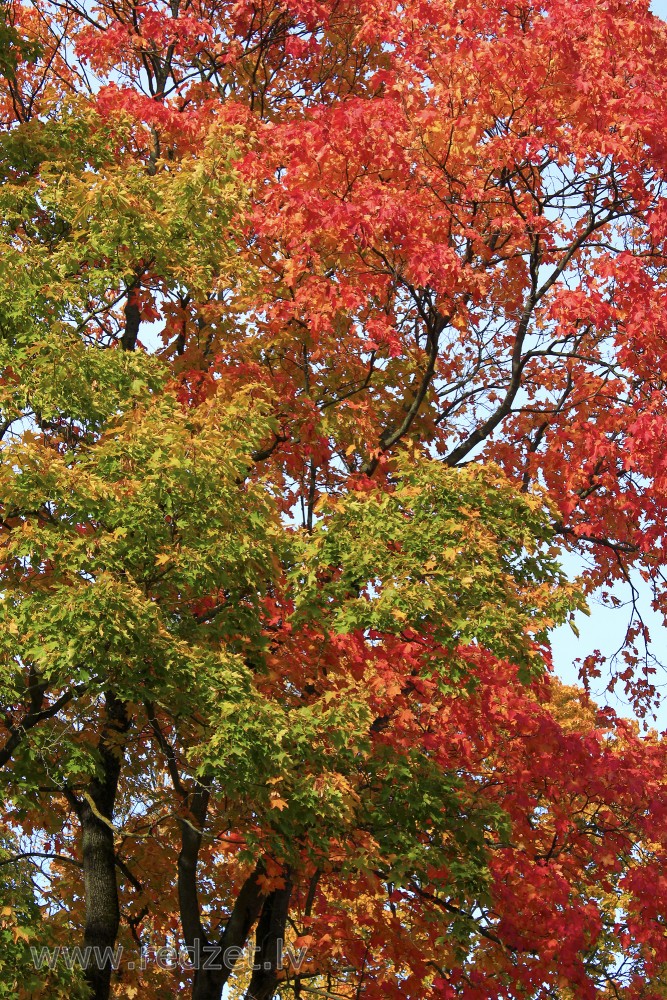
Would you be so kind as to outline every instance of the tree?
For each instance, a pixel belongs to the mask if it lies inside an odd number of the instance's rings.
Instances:
[[[217,970],[113,967],[89,953],[81,962],[92,996],[179,993],[192,978],[195,998],[219,997],[227,980],[257,999],[274,995],[409,996],[663,996],[666,979],[659,882],[664,858],[664,746],[548,680],[548,630],[583,602],[557,567],[557,547],[591,551],[583,593],[643,574],[662,608],[664,498],[660,433],[664,419],[665,29],[642,2],[455,6],[452,2],[144,4],[8,4],[0,26],[8,50],[0,63],[3,160],[2,299],[2,770],[9,825],[33,841],[8,864],[54,855],[41,874],[60,910],[58,931],[92,948],[234,947],[236,960]],[[644,709],[654,695],[651,660],[638,652],[647,630],[633,616],[620,677]],[[298,970],[279,969],[279,940],[311,949]],[[254,932],[261,966],[244,976],[237,953]]]

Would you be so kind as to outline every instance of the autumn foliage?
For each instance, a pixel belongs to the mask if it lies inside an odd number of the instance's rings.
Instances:
[[[667,747],[660,736],[593,704],[588,682],[602,673],[645,714],[656,696],[656,657],[635,601],[637,579],[652,588],[654,611],[667,612],[667,467],[663,443],[667,418],[667,27],[639,0],[461,4],[452,0],[239,0],[6,1],[0,9],[0,432],[0,770],[4,802],[0,855],[0,998],[247,997],[438,1000],[656,1000],[667,997]],[[552,674],[549,634],[601,591],[615,598],[619,583],[630,589],[626,647],[612,664],[583,648],[579,688],[562,685]],[[196,957],[214,946],[235,958],[213,969]],[[586,558],[574,584],[559,563],[570,552]],[[301,960],[281,963],[281,944]],[[255,968],[240,956],[254,946]]]

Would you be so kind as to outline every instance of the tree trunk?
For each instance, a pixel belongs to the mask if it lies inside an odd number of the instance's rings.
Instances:
[[[228,948],[242,949],[246,945],[252,927],[260,913],[264,896],[260,887],[259,878],[264,869],[259,864],[255,870],[245,881],[237,897],[231,914],[224,931],[217,943],[215,954],[205,951],[212,946],[202,933],[200,944],[202,960],[211,956],[219,968],[198,968],[195,973],[192,995],[192,1000],[221,1000],[223,988],[233,970],[234,958],[230,957]]]
[[[271,892],[264,902],[257,927],[256,938],[255,966],[246,995],[246,1000],[271,1000],[278,984],[278,974],[281,968],[284,945],[284,938],[292,887],[289,870],[285,877],[285,886]]]
[[[221,1000],[223,989],[231,974],[239,951],[246,946],[252,928],[259,917],[258,940],[262,963],[271,964],[271,970],[264,970],[263,989],[277,981],[276,970],[281,949],[291,888],[288,871],[285,889],[275,891],[267,896],[261,885],[265,870],[261,859],[241,887],[224,930],[216,942],[210,942],[202,925],[197,876],[198,861],[210,801],[212,776],[204,775],[193,791],[186,792],[177,774],[173,785],[181,795],[188,815],[181,820],[181,849],[178,861],[178,891],[181,923],[185,945],[195,962],[191,1000]],[[168,752],[165,742],[161,740],[162,748]]]
[[[115,943],[120,921],[115,865],[115,854],[112,831],[96,818],[86,802],[81,811],[84,881],[86,916],[84,939],[84,951],[86,966],[86,980],[92,991],[92,1000],[105,1000],[109,997],[112,968],[111,952]]]
[[[196,964],[192,992],[192,1000],[220,1000],[222,989],[222,981],[216,981],[213,970],[202,970],[200,957],[209,943],[201,922],[197,880],[197,866],[210,795],[209,788],[205,779],[192,795],[189,805],[190,818],[181,820],[181,849],[178,860],[178,895],[182,930],[186,946],[194,956]]]
[[[99,775],[90,783],[88,793],[79,802],[78,813],[82,829],[82,850],[85,902],[84,960],[86,981],[91,989],[91,1000],[108,1000],[113,963],[113,953],[120,922],[120,913],[116,875],[114,836],[112,821],[124,750],[124,737],[130,725],[126,704],[115,697],[112,692],[106,692],[105,699],[107,718],[98,746],[100,761]]]

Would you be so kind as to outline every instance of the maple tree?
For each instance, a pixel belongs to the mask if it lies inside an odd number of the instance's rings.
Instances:
[[[456,4],[453,0],[171,2],[7,1],[0,12],[2,440],[0,755],[7,834],[0,847],[0,996],[192,996],[303,997],[664,997],[667,993],[665,918],[665,745],[550,678],[549,630],[585,606],[586,595],[641,574],[664,611],[665,516],[664,421],[666,28],[641,1]],[[656,695],[648,632],[634,608],[621,667],[614,670],[642,712]],[[234,949],[234,959],[217,969],[157,961],[161,947]],[[105,955],[36,968],[30,946],[76,943]],[[560,572],[557,554],[572,548],[591,557],[577,587]],[[280,941],[306,952],[301,963],[280,967]],[[151,959],[113,966],[116,944]],[[238,956],[251,939],[258,949],[254,970]],[[583,681],[600,668],[594,655],[583,663]]]

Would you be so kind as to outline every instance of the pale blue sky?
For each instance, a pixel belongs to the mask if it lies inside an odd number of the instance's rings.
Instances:
[[[577,615],[576,622],[580,635],[578,639],[566,625],[552,634],[554,661],[558,675],[567,681],[577,682],[577,669],[572,665],[575,658],[584,656],[596,649],[610,657],[621,646],[627,625],[629,609],[625,607],[612,609],[603,606],[599,600],[592,600],[590,606],[591,616]],[[667,630],[662,623],[662,617],[651,611],[650,604],[651,595],[648,586],[637,584],[640,595],[639,605],[642,616],[649,628],[653,646],[658,657],[667,664]],[[631,714],[626,701],[615,692],[612,696],[605,693],[606,680],[603,676],[592,690],[598,702],[608,704],[621,714]],[[659,730],[667,730],[667,671],[660,671],[655,675],[657,685],[662,689],[664,702],[657,714],[656,723]],[[654,13],[667,21],[667,0],[654,0],[651,6]],[[567,561],[566,568],[569,574],[576,575],[578,568],[575,558]],[[620,599],[627,599],[627,593],[619,589],[615,592]]]

